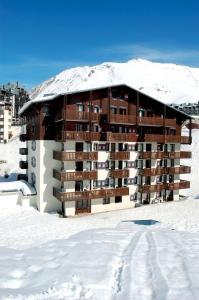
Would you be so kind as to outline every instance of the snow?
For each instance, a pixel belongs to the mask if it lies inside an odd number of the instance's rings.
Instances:
[[[0,212],[0,240],[1,244],[0,251],[0,299],[89,299],[119,299],[168,299],[175,300],[182,299],[186,300],[199,299],[199,277],[198,273],[199,263],[199,202],[195,200],[186,200],[177,202],[164,203],[151,206],[68,219],[58,218],[58,215],[41,214],[33,209],[26,209],[19,207],[15,209],[4,210]],[[148,226],[135,224],[132,220],[151,219],[162,222]]]
[[[165,103],[176,103],[180,104],[184,102],[197,102],[199,93],[199,68],[193,68],[186,66],[162,63],[156,63],[141,59],[135,59],[124,63],[105,63],[94,66],[79,67],[65,70],[56,76],[45,81],[34,90],[32,94],[32,99],[37,100],[42,99],[42,98],[47,100],[59,94],[97,88],[105,86],[121,84],[126,84]]]
[[[17,174],[19,173],[23,173],[24,171],[19,168],[19,162],[22,158],[19,153],[19,148],[24,147],[25,147],[26,143],[22,143],[19,139],[19,136],[21,129],[20,127],[12,127],[13,137],[8,143],[4,144],[0,144],[0,160],[5,160],[6,162],[7,163],[0,164],[0,181],[6,181],[4,180],[11,181],[16,180]],[[10,175],[9,178],[5,179],[4,176],[6,174]]]
[[[27,181],[21,180],[19,181],[1,182],[0,183],[0,192],[18,191],[20,191],[22,192],[24,196],[31,195],[35,195],[36,193],[36,191],[34,187],[30,185]]]

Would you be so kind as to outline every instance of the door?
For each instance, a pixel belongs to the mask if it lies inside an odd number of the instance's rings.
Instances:
[[[78,214],[87,213],[91,213],[91,200],[77,200],[76,203],[76,209],[75,213]]]

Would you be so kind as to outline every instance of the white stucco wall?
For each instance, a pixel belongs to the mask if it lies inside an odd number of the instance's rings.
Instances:
[[[60,182],[53,178],[53,168],[58,169],[61,167],[61,163],[58,161],[53,159],[53,150],[60,150],[60,144],[54,141],[40,140],[36,142],[36,149],[32,151],[32,141],[28,141],[28,180],[31,184],[31,173],[34,172],[36,177],[35,187],[37,191],[37,199],[36,201],[38,210],[42,212],[61,211],[61,204],[53,195],[53,187],[60,188]],[[32,166],[31,161],[32,157],[36,157],[36,166],[34,167]]]

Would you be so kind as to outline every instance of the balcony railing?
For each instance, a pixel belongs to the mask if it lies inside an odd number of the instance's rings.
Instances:
[[[171,119],[154,117],[138,117],[137,120],[138,124],[141,125],[145,125],[160,126],[175,127],[176,125],[176,121],[175,119]]]
[[[192,137],[186,136],[181,136],[181,144],[191,144],[192,142]]]
[[[22,169],[28,169],[28,162],[26,161],[20,161],[19,163],[19,167]]]
[[[110,170],[110,176],[114,178],[125,178],[129,177],[129,171],[128,169],[124,170],[126,169],[120,170],[122,169],[118,169],[114,170]]]
[[[130,158],[130,152],[121,151],[119,152],[111,152],[110,155],[110,159],[113,160],[129,160]]]
[[[106,140],[109,141],[119,141],[123,142],[121,141],[130,142],[136,142],[138,140],[138,136],[136,134],[132,133],[117,133],[107,132],[106,136]]]
[[[182,166],[178,167],[163,167],[151,168],[139,169],[139,175],[146,176],[154,176],[166,174],[172,174],[170,175],[180,174],[184,174],[189,173],[191,172],[191,168],[188,166]]]
[[[191,144],[191,137],[186,136],[174,135],[169,135],[149,134],[145,134],[144,137],[144,141],[147,142],[167,143],[178,143],[187,144]]]
[[[128,115],[112,114],[110,116],[110,123],[121,124],[136,124],[136,116]]]
[[[55,159],[61,161],[75,161],[94,160],[98,160],[98,152],[73,152],[57,151],[53,151],[53,159]]]
[[[192,156],[192,152],[188,151],[181,151],[180,154],[180,158],[186,159],[187,158],[191,158]]]
[[[190,182],[185,180],[180,180],[180,182],[172,183],[161,183],[154,185],[141,185],[138,187],[138,191],[142,193],[148,193],[159,192],[163,190],[164,189],[169,190],[173,190],[186,189],[190,188]]]
[[[100,118],[100,113],[90,112],[82,112],[66,110],[62,110],[58,112],[55,118],[55,121],[63,120],[74,121],[81,121],[88,122],[90,121],[95,122],[99,122]]]
[[[191,158],[191,152],[189,151],[171,152],[165,152],[159,151],[161,152],[140,152],[139,155],[139,159],[161,159],[168,158],[172,159],[183,158]]]
[[[97,180],[97,171],[78,171],[72,172],[60,171],[53,169],[53,177],[60,181],[64,182],[65,181],[70,181],[93,180]]]
[[[125,115],[115,114],[111,114],[110,117],[110,123],[123,124],[135,124],[147,126],[161,126],[174,127],[175,129],[176,124],[176,120],[174,119],[165,119],[158,117],[138,117],[131,115]]]
[[[72,140],[81,141],[96,141],[100,140],[100,133],[98,132],[85,132],[67,131],[60,131],[59,133],[58,131],[55,139],[58,141]]]
[[[127,187],[117,187],[119,188],[109,189],[104,189],[87,191],[71,192],[63,192],[56,188],[53,188],[53,195],[59,200],[63,202],[64,201],[68,201],[85,200],[96,199],[101,198],[112,197],[129,195],[129,188]]]
[[[28,148],[19,148],[19,154],[22,155],[28,155]]]

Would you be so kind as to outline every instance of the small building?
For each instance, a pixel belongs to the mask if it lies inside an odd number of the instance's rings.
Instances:
[[[27,141],[27,148],[20,149],[20,153],[26,155],[26,160],[20,162],[21,169],[27,169],[28,181],[34,185],[37,191],[37,206],[40,211],[53,211],[62,210],[65,216],[73,216],[80,213],[94,213],[134,207],[137,204],[150,204],[155,202],[179,200],[179,190],[190,188],[190,182],[180,179],[180,174],[190,173],[190,167],[180,165],[180,159],[191,158],[191,151],[181,151],[181,144],[191,144],[191,128],[188,136],[182,136],[181,131],[184,122],[191,121],[191,117],[126,85],[122,85],[112,86],[72,93],[57,95],[52,94],[46,95],[41,99],[32,100],[25,104],[20,113],[26,124],[26,132],[21,135],[21,141]]]

